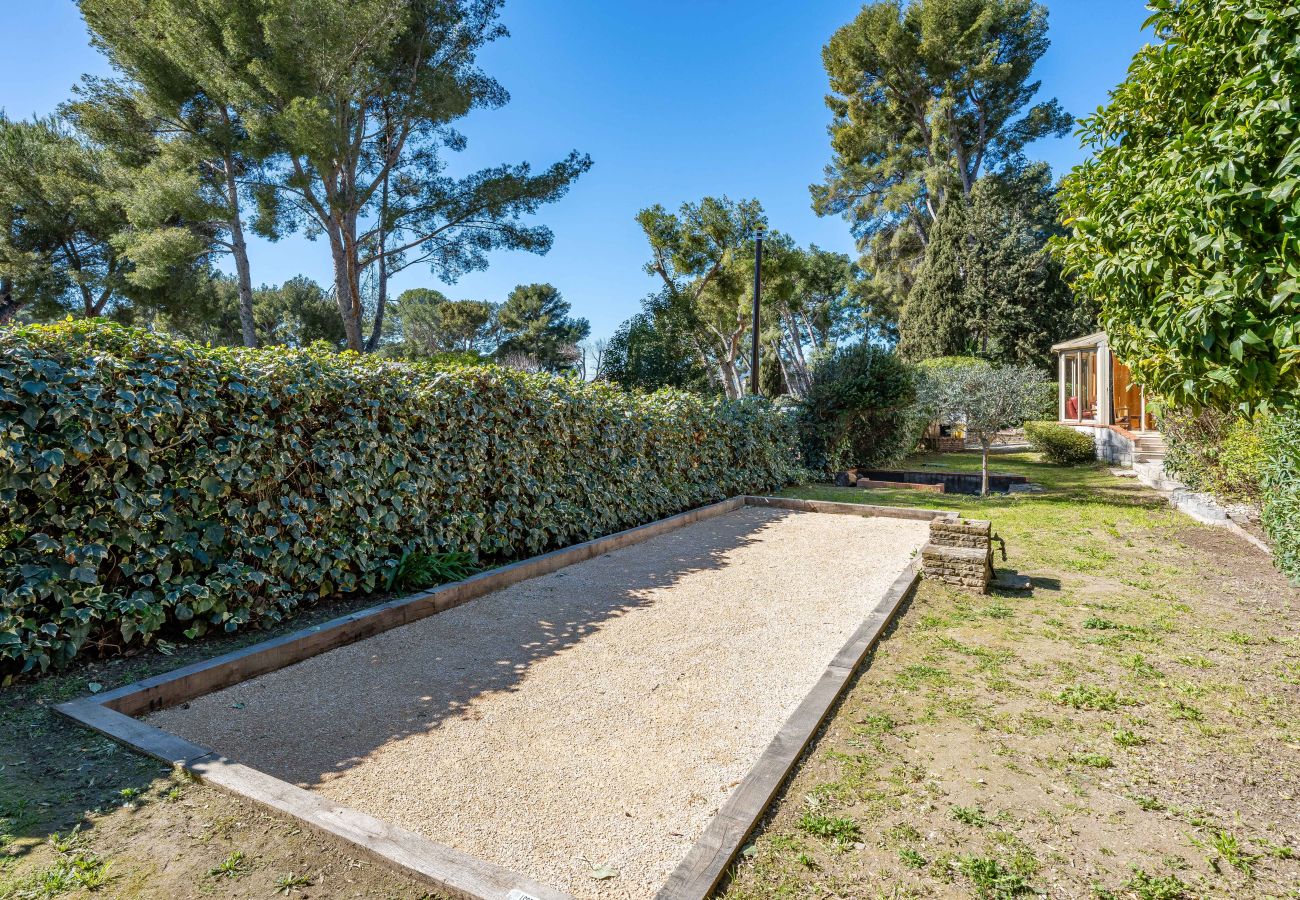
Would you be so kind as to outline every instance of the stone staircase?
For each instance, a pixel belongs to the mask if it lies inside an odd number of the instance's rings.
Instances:
[[[1162,435],[1157,432],[1143,432],[1135,435],[1133,455],[1134,464],[1143,463],[1163,463],[1167,448]]]

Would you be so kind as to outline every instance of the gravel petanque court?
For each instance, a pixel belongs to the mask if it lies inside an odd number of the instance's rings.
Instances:
[[[926,540],[929,522],[744,507],[499,591],[419,621],[149,716],[148,722],[341,803],[584,898],[645,898],[653,896],[840,649]]]

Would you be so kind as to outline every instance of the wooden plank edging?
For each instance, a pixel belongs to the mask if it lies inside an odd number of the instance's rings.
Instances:
[[[216,752],[138,720],[135,716],[170,707],[446,610],[501,589],[746,506],[809,512],[930,520],[955,516],[948,511],[742,495],[475,575],[464,580],[394,600],[109,691],[57,705],[57,713],[144,754],[182,768],[225,791],[299,819],[317,831],[352,844],[373,857],[428,882],[451,895],[476,900],[572,900],[571,896],[504,868],[325,799],[309,791],[223,757]],[[661,890],[659,900],[696,900],[710,894],[855,672],[920,577],[915,561],[898,578],[844,646]]]
[[[747,495],[743,499],[746,505],[771,508],[779,508],[809,512],[855,515],[866,517],[884,517],[917,520],[930,520],[956,517],[956,512],[945,510],[863,504],[833,501],[823,501],[792,498]]]
[[[319,833],[349,842],[377,860],[437,886],[452,897],[479,900],[483,898],[526,898],[530,900],[575,900],[570,894],[557,890],[522,875],[351,808],[331,802],[324,797],[213,753],[190,763],[188,767],[204,781],[295,818]]]
[[[702,900],[710,895],[792,771],[853,676],[901,606],[913,594],[920,579],[919,561],[913,561],[896,580],[831,662],[817,683],[796,709],[737,788],[726,801],[656,896],[656,900]]]

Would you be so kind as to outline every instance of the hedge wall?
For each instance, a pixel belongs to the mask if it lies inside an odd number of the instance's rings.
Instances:
[[[772,489],[796,477],[796,435],[788,418],[762,401],[711,402],[683,393],[630,394],[614,388],[488,367],[445,369],[326,352],[206,348],[100,322],[72,322],[0,332],[0,674],[63,666],[84,651],[117,652],[160,635],[189,637],[282,620],[321,596],[376,589],[406,551],[468,550],[488,561],[529,555],[622,529],[734,494]]]
[[[1262,481],[1262,523],[1272,542],[1275,561],[1279,569],[1300,585],[1300,412],[1271,416],[1265,426],[1265,443],[1267,455]]]

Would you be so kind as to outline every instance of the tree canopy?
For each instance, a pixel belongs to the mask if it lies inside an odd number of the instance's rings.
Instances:
[[[590,335],[590,326],[586,319],[569,317],[570,305],[555,287],[549,284],[528,284],[515,287],[497,312],[497,322],[504,339],[496,351],[497,358],[508,361],[513,359],[544,370],[556,372],[572,369],[578,362],[578,344]]]
[[[1046,6],[1029,0],[879,0],[865,5],[854,20],[837,31],[823,50],[823,61],[830,80],[831,140],[833,156],[822,183],[811,187],[815,211],[846,217],[889,298],[899,305],[910,289],[912,272],[921,259],[932,226],[949,193],[970,194],[982,173],[1018,168],[1026,145],[1044,136],[1067,134],[1072,121],[1054,99],[1033,102],[1041,84],[1032,78],[1033,69],[1048,47]]]
[[[28,312],[50,317],[69,312],[95,317],[112,311],[130,290],[130,264],[122,252],[128,222],[124,202],[127,175],[112,156],[77,133],[64,121],[52,116],[30,122],[14,122],[0,115],[0,230],[0,279],[4,284],[0,324],[16,317],[25,306]]]
[[[1095,153],[1063,182],[1063,199],[1073,234],[1061,242],[1062,255],[1081,289],[1098,300],[1102,322],[1115,352],[1150,390],[1183,405],[1243,410],[1300,406],[1300,271],[1295,243],[1300,231],[1300,151],[1295,128],[1295,95],[1300,76],[1294,5],[1277,0],[1154,0],[1151,25],[1159,40],[1140,51],[1108,104],[1083,122],[1084,143]]]
[[[381,333],[388,275],[422,262],[444,281],[487,266],[487,253],[500,248],[546,253],[553,239],[546,226],[525,224],[522,217],[561,197],[591,161],[577,152],[535,174],[527,163],[490,167],[460,178],[447,175],[447,153],[463,150],[467,141],[451,124],[474,110],[500,107],[510,99],[505,89],[477,66],[477,52],[506,33],[497,20],[500,0],[316,0],[305,6],[298,0],[252,0],[214,5],[195,0],[167,0],[187,6],[207,30],[221,37],[213,65],[257,61],[236,69],[240,94],[257,115],[255,133],[273,133],[282,145],[260,194],[263,204],[280,208],[287,223],[303,223],[309,235],[325,235],[334,265],[334,291],[351,349],[376,346]],[[362,277],[373,265],[378,267],[378,292],[372,334],[365,338]]]
[[[930,369],[926,375],[930,382],[927,392],[939,418],[963,424],[967,434],[979,440],[982,456],[981,495],[988,493],[988,453],[998,431],[1022,426],[1026,421],[1042,415],[1050,393],[1050,385],[1040,369],[1030,366],[994,366],[982,362],[974,364],[956,360],[949,364]]]
[[[276,146],[268,134],[255,141],[244,120],[257,112],[238,101],[238,85],[226,69],[212,66],[211,57],[226,44],[210,31],[213,19],[195,19],[192,5],[174,0],[77,0],[93,40],[120,75],[116,81],[86,76],[78,89],[78,98],[65,107],[83,129],[117,152],[137,156],[131,208],[136,237],[129,251],[141,270],[162,270],[214,252],[231,254],[235,266],[242,342],[255,347],[257,339],[251,270],[245,234],[245,202],[248,185],[256,179],[262,162]],[[261,233],[274,233],[274,223],[260,220],[255,225]]]
[[[1064,233],[1049,168],[1041,162],[1013,172],[981,177],[967,197],[949,196],[931,233],[925,256],[899,320],[900,352],[912,359],[970,353],[995,362],[1052,367],[1051,344],[1095,329],[1095,310],[1085,297],[1076,297],[1063,276],[1060,263],[1050,254],[1049,240]]]

